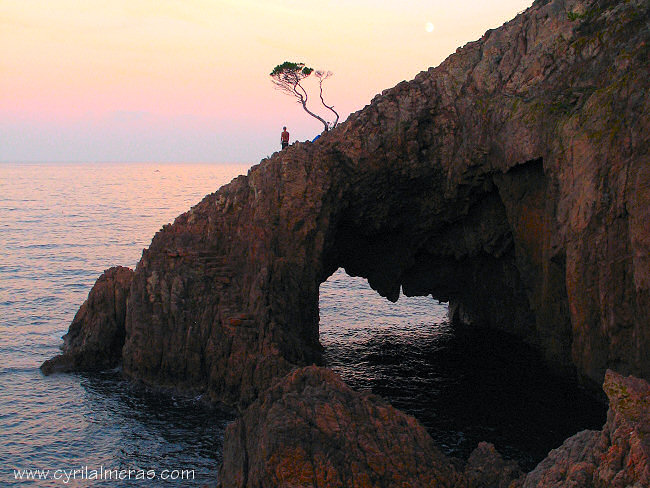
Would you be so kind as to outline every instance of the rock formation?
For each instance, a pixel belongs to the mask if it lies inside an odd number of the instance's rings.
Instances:
[[[514,480],[518,481],[522,478],[522,473],[517,463],[511,460],[504,460],[492,444],[485,442],[481,442],[468,459],[463,472],[464,475],[459,486],[466,488],[509,488],[514,484]]]
[[[125,374],[147,383],[206,393],[212,398],[245,405],[294,366],[319,362],[318,286],[339,267],[365,278],[383,296],[396,301],[402,289],[406,295],[428,295],[451,302],[456,318],[505,329],[539,348],[556,368],[599,386],[607,368],[650,379],[650,248],[649,63],[648,2],[642,1],[542,0],[500,28],[467,45],[438,66],[377,96],[371,104],[313,143],[298,143],[266,160],[204,200],[158,232],[137,266],[130,291],[122,356]],[[78,364],[91,365],[92,356]]]
[[[570,438],[559,448],[553,451],[528,475],[523,476],[515,462],[503,460],[492,444],[480,443],[466,463],[446,457],[433,445],[433,441],[417,420],[396,410],[374,395],[352,391],[331,371],[313,366],[294,371],[266,391],[226,431],[220,481],[224,487],[385,487],[530,488],[617,488],[650,486],[650,383],[608,371],[603,388],[611,402],[607,420],[602,431],[583,431]]]
[[[432,439],[416,419],[395,409],[378,397],[370,394],[353,392],[333,371],[313,366],[294,371],[266,392],[246,410],[242,416],[227,428],[220,479],[222,486],[230,488],[259,487],[369,488],[390,486],[451,488],[457,485],[459,475],[446,457],[436,448]]]
[[[123,267],[113,267],[103,273],[92,288],[87,298],[75,316],[67,334],[63,338],[62,354],[44,362],[40,369],[46,374],[57,372],[88,371],[114,368],[119,362],[125,337],[125,320],[127,305],[127,299],[134,273],[131,269]]]
[[[523,484],[523,488],[558,488],[563,487],[586,488],[608,488],[645,487],[650,486],[650,385],[646,381],[631,377],[626,378],[608,370],[603,387],[609,399],[610,406],[606,423],[602,431],[583,431],[566,440],[562,446],[550,452],[548,457],[527,475]]]
[[[149,384],[208,394],[208,398],[245,406],[262,397],[230,432],[224,478],[244,486],[257,476],[298,476],[301,468],[344,484],[362,478],[354,466],[363,466],[372,484],[382,476],[451,482],[460,473],[437,464],[440,458],[417,423],[374,398],[351,393],[325,372],[293,373],[266,393],[262,393],[294,368],[320,362],[318,286],[341,266],[350,274],[365,277],[376,291],[392,301],[401,295],[428,295],[450,302],[454,319],[505,330],[536,346],[558,370],[599,386],[607,369],[650,379],[650,53],[649,3],[645,0],[538,0],[526,12],[457,51],[442,64],[388,90],[315,143],[297,143],[261,163],[212,194],[157,233],[134,272],[120,272],[121,279],[101,276],[70,328],[62,356],[44,364],[43,371],[110,368],[121,356],[124,374]],[[523,480],[524,486],[585,486],[623,486],[630,479],[647,479],[647,416],[631,417],[626,398],[637,398],[631,382],[610,381],[606,385],[613,409],[603,433],[580,433]],[[250,421],[258,414],[273,423],[275,409],[295,406],[294,429],[319,436],[319,445],[293,443],[289,430],[278,443]],[[370,436],[365,426],[352,421],[363,412],[369,425],[387,424],[349,459],[327,446],[348,445],[344,436],[319,429],[336,429],[339,415],[358,436]],[[388,464],[383,475],[375,460],[399,447],[417,456],[419,445],[429,457],[422,465]],[[309,403],[293,402],[293,391],[309,391],[320,411],[309,425]],[[275,471],[254,458],[275,451]],[[330,463],[346,463],[343,470],[329,469]],[[629,396],[616,389],[618,383],[627,385]],[[491,455],[485,445],[475,459]],[[483,472],[474,467],[461,476]],[[283,448],[293,456],[283,462]]]
[[[504,26],[463,47],[439,66],[389,90],[314,144],[299,143],[273,156],[204,200],[157,233],[135,271],[127,309],[123,363],[126,374],[152,384],[207,391],[212,398],[247,404],[272,381],[295,365],[318,362],[318,286],[338,267],[367,278],[372,287],[391,300],[397,300],[401,287],[406,295],[430,294],[453,304],[458,316],[508,330],[540,348],[551,364],[599,384],[607,367],[650,378],[649,288],[650,274],[648,115],[648,3],[640,2],[555,1],[539,2]]]

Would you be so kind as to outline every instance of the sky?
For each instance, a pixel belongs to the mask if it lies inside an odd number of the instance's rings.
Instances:
[[[332,71],[335,75],[325,82],[325,98],[341,115],[341,120],[368,104],[377,93],[438,64],[462,45],[481,37],[486,30],[498,27],[532,4],[532,0],[501,0],[493,3],[482,0],[318,0],[0,0],[0,161],[63,161],[256,162],[278,150],[281,127],[287,125],[292,141],[311,139],[322,130],[322,124],[306,114],[295,100],[274,89],[269,76],[274,66],[285,61],[303,62],[310,67]],[[309,103],[318,100],[318,91],[311,91]],[[312,90],[318,86],[308,79],[307,87]]]

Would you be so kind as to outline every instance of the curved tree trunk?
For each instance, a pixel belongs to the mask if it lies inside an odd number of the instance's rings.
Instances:
[[[316,114],[312,112],[307,108],[305,100],[301,100],[301,101],[303,108],[308,114],[322,122],[324,126],[324,131],[328,131],[328,122]]]
[[[333,112],[336,117],[334,122],[332,126],[333,129],[337,126],[339,118],[339,114],[334,110],[333,106],[329,106],[324,102],[322,86],[322,80],[319,84],[320,88],[320,98],[322,103],[326,108],[332,112]]]
[[[317,119],[324,125],[324,130],[328,132],[328,122],[316,114],[310,111],[307,107],[307,103],[308,97],[307,93],[300,83],[296,83],[294,86],[294,91],[297,97],[303,108],[308,114]],[[296,87],[300,87],[303,93],[297,91]]]

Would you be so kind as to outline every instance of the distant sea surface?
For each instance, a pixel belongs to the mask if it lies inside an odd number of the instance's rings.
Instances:
[[[65,476],[75,469],[145,470],[152,480],[108,481],[105,486],[202,486],[216,483],[225,426],[233,419],[224,409],[207,408],[199,402],[143,391],[122,380],[118,370],[97,374],[59,374],[44,378],[38,368],[44,360],[56,355],[72,318],[102,271],[117,264],[134,267],[156,231],[220,186],[248,170],[248,165],[143,163],[27,164],[0,163],[0,486],[98,486],[100,482],[82,479],[64,483]],[[327,363],[355,389],[370,389],[420,419],[446,453],[466,457],[481,439],[493,442],[501,452],[530,468],[551,448],[556,447],[569,435],[585,428],[601,428],[605,409],[574,386],[553,378],[533,351],[508,336],[480,329],[454,330],[447,321],[447,306],[428,297],[401,298],[395,305],[376,295],[362,278],[351,278],[339,269],[321,288],[321,336]],[[16,479],[15,470],[50,470],[48,478],[28,483]],[[182,470],[194,470],[194,480],[161,480],[160,475],[179,476]]]

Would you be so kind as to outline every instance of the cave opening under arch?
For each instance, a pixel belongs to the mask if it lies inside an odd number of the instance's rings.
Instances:
[[[565,438],[583,429],[600,429],[605,419],[606,407],[575,383],[555,374],[537,350],[511,334],[475,323],[471,325],[450,322],[449,305],[427,296],[408,297],[403,295],[394,303],[381,296],[362,278],[349,276],[342,267],[319,286],[319,335],[325,364],[336,372],[354,389],[369,390],[385,398],[396,407],[416,417],[427,429],[439,446],[449,455],[466,458],[480,441],[492,442],[506,458],[515,459],[525,469],[530,470],[552,449],[559,446]]]

